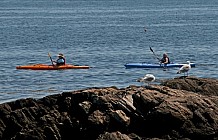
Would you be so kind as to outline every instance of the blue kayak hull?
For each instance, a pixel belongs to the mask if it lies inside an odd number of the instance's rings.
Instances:
[[[177,67],[181,67],[185,64],[173,63],[164,65],[162,64],[157,64],[143,63],[128,63],[124,65],[126,68],[166,68]],[[191,63],[191,67],[195,67],[195,63]]]

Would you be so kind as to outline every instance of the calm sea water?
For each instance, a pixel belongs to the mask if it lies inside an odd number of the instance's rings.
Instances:
[[[218,0],[212,0],[138,0],[134,1],[130,0],[59,0],[1,0],[0,3],[0,61],[1,65],[0,72],[0,103],[7,102],[22,98],[40,98],[48,95],[92,87],[101,87],[116,86],[120,88],[126,87],[130,85],[141,85],[141,83],[137,83],[136,79],[148,73],[154,74],[157,79],[167,79],[181,76],[176,74],[177,68],[173,68],[166,71],[159,69],[125,69],[124,64],[132,62],[140,62],[157,63],[157,59],[150,50],[151,46],[157,56],[161,57],[163,52],[167,52],[173,62],[185,63],[187,60],[196,63],[196,67],[191,69],[189,75],[194,76],[208,78],[217,78],[218,64],[217,65],[218,53]],[[67,59],[67,63],[79,65],[88,65],[93,68],[84,70],[35,71],[27,70],[16,70],[15,66],[22,65],[42,63],[47,64],[52,64],[48,56],[48,51],[54,60],[59,52],[64,53]],[[147,32],[143,31],[146,26]]]

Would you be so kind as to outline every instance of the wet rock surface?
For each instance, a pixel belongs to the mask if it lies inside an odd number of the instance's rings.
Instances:
[[[206,78],[188,77],[181,77],[168,80],[158,85],[151,84],[150,86],[136,86],[132,85],[128,87],[119,89],[115,87],[93,88],[63,93],[44,97],[36,100],[31,98],[18,100],[11,102],[0,104],[0,139],[5,140],[16,140],[20,139],[25,140],[66,140],[70,139],[97,140],[110,140],[119,139],[123,140],[166,139],[218,139],[218,80]]]

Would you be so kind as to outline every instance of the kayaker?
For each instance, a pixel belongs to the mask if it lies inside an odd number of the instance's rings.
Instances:
[[[161,64],[169,64],[170,62],[170,60],[167,54],[165,53],[164,52],[163,57],[160,61]]]
[[[52,61],[55,62],[57,66],[64,65],[66,64],[66,60],[63,54],[61,52],[60,54],[59,52],[58,57],[56,61]]]

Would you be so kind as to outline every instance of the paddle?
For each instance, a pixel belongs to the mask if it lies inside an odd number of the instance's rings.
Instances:
[[[156,57],[160,63],[161,60],[154,52],[152,48],[150,46],[150,49]],[[167,64],[163,64],[163,68],[164,72],[166,69],[165,65]],[[161,62],[160,65],[162,65]]]
[[[150,46],[150,50],[151,50],[158,60],[159,62],[161,60],[154,52],[152,48]]]
[[[49,52],[48,55],[52,63],[52,65],[54,65],[53,61]]]

